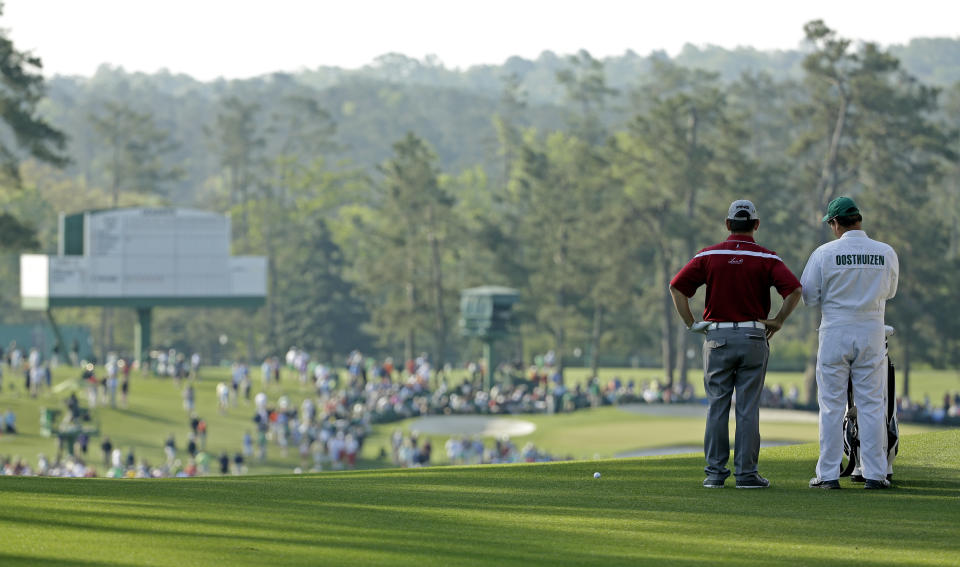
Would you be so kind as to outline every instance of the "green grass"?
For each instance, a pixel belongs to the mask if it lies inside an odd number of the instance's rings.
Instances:
[[[504,417],[532,422],[538,427],[532,434],[512,438],[518,448],[529,442],[560,458],[588,459],[609,458],[635,450],[677,446],[700,446],[703,442],[705,422],[704,417],[673,417],[635,414],[618,407],[607,407],[554,415],[521,415]],[[777,421],[761,419],[761,435],[764,441],[775,441],[801,443],[818,441],[818,427],[815,422],[799,421],[799,416],[797,421]],[[389,435],[396,427],[408,433],[416,430],[418,419],[414,418],[378,428],[365,447],[365,452],[372,457],[381,447],[389,448]],[[420,434],[421,439],[429,438],[434,445],[433,464],[448,464],[442,447],[449,436]],[[942,428],[918,424],[901,424],[901,431],[904,435],[929,431],[938,431]],[[736,425],[731,421],[730,434],[732,440]],[[815,414],[803,415],[808,418]]]
[[[910,378],[910,399],[921,402],[925,394],[929,395],[933,404],[938,407],[942,405],[942,399],[945,392],[960,392],[960,370],[951,370],[913,369]],[[664,374],[661,369],[639,368],[600,368],[598,374],[602,385],[619,376],[625,383],[632,378],[639,385],[654,380],[663,380]],[[796,385],[800,392],[801,402],[806,399],[803,372],[779,372],[769,371],[766,377],[766,383],[769,387],[780,383],[786,393],[791,385]],[[566,380],[571,384],[586,384],[590,374],[588,368],[573,367],[565,369]],[[702,368],[696,365],[690,368],[688,378],[698,397],[703,397]],[[898,381],[897,392],[902,393],[903,378],[902,369],[897,368]]]
[[[582,459],[607,458],[634,450],[675,445],[698,445],[702,443],[704,422],[700,417],[664,417],[634,414],[615,407],[556,415],[523,415],[516,418],[531,421],[538,427],[533,434],[512,439],[520,447],[529,441],[556,456]],[[183,456],[189,428],[180,393],[170,379],[133,375],[129,409],[101,407],[95,411],[102,434],[110,436],[115,446],[125,452],[133,446],[137,455],[156,465],[163,460],[162,445],[169,434],[173,433]],[[35,466],[38,452],[52,457],[56,449],[55,440],[39,436],[39,416],[41,406],[62,407],[65,396],[46,393],[35,399],[26,395],[19,380],[14,381],[7,372],[0,400],[0,412],[12,407],[18,417],[19,435],[0,435],[0,455],[23,457]],[[214,390],[218,382],[229,380],[228,368],[208,368],[203,371],[197,386],[196,405],[198,413],[209,423],[208,448],[215,455],[223,451],[233,453],[240,450],[244,430],[253,431],[252,406],[241,404],[222,415],[217,410]],[[396,428],[412,430],[415,419],[377,426],[365,445],[358,466],[362,468],[382,468],[389,463],[376,458],[381,448],[389,448],[389,435]],[[817,440],[817,424],[761,421],[761,433],[766,440],[806,442]],[[265,462],[250,462],[250,472],[256,474],[287,474],[301,464],[295,446],[285,458],[272,444]],[[310,392],[301,390],[296,380],[289,375],[283,379],[282,387],[272,386],[268,391],[272,402],[285,393],[297,405]],[[431,436],[434,446],[434,463],[443,464],[447,461],[442,447],[448,436]],[[101,463],[100,438],[93,438],[87,460],[95,465]],[[73,379],[78,371],[61,366],[55,375],[55,383]],[[930,427],[903,425],[904,433],[927,431]],[[253,392],[259,391],[259,376],[255,376]],[[80,400],[85,400],[84,392],[79,391]],[[603,369],[611,374],[619,369]]]
[[[291,476],[148,480],[1,478],[0,565],[66,565],[130,566],[137,565],[530,565],[850,565],[955,565],[960,546],[956,527],[960,521],[960,430],[905,436],[894,490],[866,491],[844,482],[844,491],[825,491],[806,488],[817,456],[814,444],[762,450],[761,470],[774,484],[768,490],[701,489],[702,463],[698,455],[529,465],[431,468]]]
[[[128,409],[100,406],[94,411],[94,421],[99,423],[101,435],[109,435],[115,447],[125,452],[132,446],[137,456],[146,458],[153,465],[163,461],[163,445],[168,435],[174,433],[180,455],[184,457],[189,427],[189,416],[183,407],[181,391],[176,388],[171,379],[142,376],[135,372],[131,379],[131,389]],[[19,380],[10,391],[11,381],[8,373],[4,378],[4,391],[0,399],[0,412],[11,406],[16,413],[19,435],[0,435],[0,455],[22,455],[34,463],[38,452],[51,456],[56,452],[56,440],[40,436],[39,416],[41,407],[65,408],[63,402],[70,391],[59,394],[44,393],[34,400],[25,393]],[[229,369],[209,368],[202,372],[196,386],[196,412],[208,422],[208,451],[215,455],[225,450],[231,455],[241,449],[243,432],[248,429],[254,436],[253,405],[239,404],[222,415],[218,412],[215,391],[217,382],[229,380]],[[292,447],[288,458],[281,458],[278,449],[271,447],[266,463],[252,463],[252,472],[263,474],[291,472],[299,463],[296,448]],[[295,379],[288,377],[284,388],[271,387],[269,393],[274,403],[280,394],[295,396],[297,404],[307,392],[301,392]],[[96,465],[101,462],[100,437],[90,441],[88,460]],[[77,369],[59,367],[54,377],[54,384],[76,378]],[[82,406],[87,406],[85,390],[76,390]],[[259,386],[259,376],[254,384]]]

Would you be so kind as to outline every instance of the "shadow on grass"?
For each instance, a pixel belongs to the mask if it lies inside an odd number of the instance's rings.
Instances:
[[[834,493],[787,489],[760,491],[705,491],[697,485],[699,458],[674,458],[663,461],[602,461],[608,472],[600,483],[586,476],[597,462],[525,467],[451,468],[299,477],[181,481],[79,481],[14,483],[28,502],[8,502],[8,511],[19,523],[47,530],[68,530],[179,541],[186,545],[205,542],[220,550],[240,541],[262,546],[275,545],[336,555],[343,547],[375,553],[423,554],[452,561],[476,554],[496,563],[535,561],[561,548],[565,564],[650,558],[680,564],[711,556],[711,547],[721,540],[725,548],[776,542],[817,550],[827,543],[879,550],[896,544],[902,552],[944,548],[943,522],[958,518],[952,508],[932,509],[925,502],[931,495],[948,503],[957,496],[956,481],[929,481],[930,488],[878,492],[846,490]],[[86,517],[64,519],[70,503],[29,502],[31,493],[63,496],[81,486],[97,511]],[[847,559],[825,560],[817,552],[791,551],[791,561],[841,565]],[[850,521],[851,510],[862,510],[868,498],[870,513],[859,519],[856,533],[843,533],[836,528]],[[500,553],[489,544],[505,537],[525,546]],[[138,511],[133,498],[167,502],[162,514],[150,506]],[[779,462],[776,468],[792,469],[807,465],[805,456]],[[761,554],[755,560],[738,557],[738,564],[769,563],[772,556]],[[923,471],[923,467],[903,467],[904,474],[931,475],[942,470]],[[120,512],[96,498],[114,501],[132,500]],[[177,510],[192,510],[180,530]],[[581,543],[603,537],[603,549]],[[676,543],[675,552],[664,553],[663,541]]]
[[[185,416],[181,419],[175,420],[166,416],[134,410],[129,408],[125,409],[118,406],[117,408],[113,408],[117,415],[122,416],[145,420],[152,423],[163,424],[182,427],[189,424],[189,416]]]
[[[99,567],[132,567],[138,564],[112,561],[96,560],[87,560],[75,558],[66,559],[38,557],[30,555],[19,555],[0,552],[0,565],[7,567],[21,566],[30,567],[80,567],[84,566]]]
[[[284,564],[354,563],[523,565],[548,561],[552,565],[609,565],[734,563],[740,565],[848,565],[851,561],[850,549],[857,549],[856,562],[904,565],[951,564],[960,546],[950,527],[960,523],[956,502],[960,493],[960,476],[949,457],[939,461],[921,452],[897,467],[898,488],[887,491],[846,490],[816,492],[805,487],[816,453],[806,448],[761,455],[761,462],[777,479],[773,488],[764,491],[702,490],[702,457],[690,456],[515,466],[452,467],[273,477],[244,477],[133,481],[46,479],[0,479],[6,530],[43,538],[68,534],[151,549],[169,548],[171,565],[195,552],[221,554],[225,563],[256,564],[238,548],[276,552]],[[602,480],[592,479],[593,470],[603,470]]]
[[[98,512],[85,520],[52,519],[48,510],[43,510],[44,518],[25,517],[12,510],[18,526],[31,525],[42,529],[75,530],[110,542],[112,533],[131,545],[140,545],[145,539],[154,546],[171,545],[173,550],[199,546],[210,552],[234,550],[241,545],[251,552],[260,547],[283,547],[285,556],[342,557],[344,552],[364,553],[368,560],[378,556],[389,557],[428,558],[446,564],[463,563],[463,558],[474,557],[493,564],[521,564],[540,563],[549,556],[551,564],[636,564],[664,562],[679,565],[701,564],[704,557],[722,558],[734,548],[738,565],[770,565],[771,557],[750,548],[775,533],[793,549],[788,561],[793,564],[848,565],[849,558],[824,559],[817,551],[826,543],[818,532],[799,538],[793,521],[756,530],[756,518],[727,516],[722,525],[703,515],[684,517],[660,511],[657,518],[634,514],[636,522],[613,524],[603,508],[568,509],[569,523],[563,524],[518,521],[512,514],[520,510],[534,518],[551,506],[486,506],[480,519],[472,516],[468,505],[459,521],[442,521],[458,514],[450,502],[432,504],[426,509],[443,513],[439,519],[417,507],[389,506],[375,512],[351,508],[351,504],[292,507],[291,502],[277,502],[259,518],[228,519],[229,509],[218,519],[192,516],[181,519],[151,514],[136,516]],[[871,542],[849,536],[844,543],[869,546]],[[181,521],[184,529],[167,529],[162,523]],[[876,539],[890,545],[890,534],[873,534]],[[323,518],[322,529],[309,521]],[[509,534],[503,533],[505,520],[510,520]],[[505,540],[523,545],[501,545]],[[603,545],[590,545],[602,537]],[[114,525],[115,520],[132,525]],[[913,564],[901,559],[898,564]]]

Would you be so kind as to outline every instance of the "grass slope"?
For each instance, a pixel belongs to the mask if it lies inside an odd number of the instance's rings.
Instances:
[[[934,406],[941,407],[944,392],[954,393],[960,391],[960,371],[956,370],[913,369],[910,378],[910,400],[921,401],[925,395],[929,395]],[[610,367],[599,369],[598,373],[601,383],[605,384],[616,376],[625,381],[632,379],[639,385],[645,382],[663,379],[664,373],[661,369],[639,368],[621,368]],[[806,400],[806,389],[803,372],[789,372],[767,371],[766,384],[771,387],[778,384],[787,392],[791,386],[798,386],[801,402]],[[587,384],[590,373],[588,368],[570,367],[565,369],[565,380],[570,384]],[[699,366],[699,357],[690,371],[688,378],[697,396],[701,398],[704,394],[702,370]],[[897,367],[897,393],[902,395],[904,379],[902,368]]]
[[[653,416],[630,413],[616,407],[605,407],[594,410],[555,415],[522,415],[514,417],[534,422],[538,429],[531,435],[512,439],[519,447],[530,441],[554,455],[578,458],[604,458],[632,450],[673,445],[701,445],[703,437],[704,418]],[[110,436],[115,446],[125,452],[132,446],[137,456],[155,464],[163,461],[163,442],[173,432],[183,459],[189,426],[188,415],[182,405],[182,395],[170,380],[143,376],[134,373],[129,406],[125,409],[100,406],[95,411],[95,420],[99,422],[102,435]],[[28,397],[21,380],[7,372],[0,397],[0,413],[11,407],[17,415],[19,435],[0,435],[0,455],[23,457],[35,466],[38,452],[51,456],[56,452],[56,440],[39,435],[40,407],[63,408],[63,400],[69,393],[54,394],[45,392],[36,398]],[[254,431],[251,405],[241,403],[222,414],[217,409],[215,390],[217,382],[229,380],[229,368],[204,368],[196,385],[196,410],[209,424],[208,448],[214,456],[225,450],[231,454],[240,450],[243,431]],[[416,419],[377,426],[364,446],[359,468],[379,468],[390,463],[376,458],[382,447],[389,450],[389,436],[394,429],[414,430]],[[761,420],[761,435],[768,441],[815,441],[818,436],[816,423],[789,423]],[[292,447],[287,457],[282,456],[276,446],[271,444],[266,462],[250,461],[250,472],[256,474],[288,474],[301,463],[296,448]],[[267,390],[272,403],[285,394],[297,406],[312,390],[301,388],[297,380],[288,373],[280,386],[271,385]],[[87,461],[102,469],[101,436],[91,440]],[[442,447],[447,436],[431,436],[434,448],[434,463],[443,464],[447,461]],[[55,384],[75,379],[78,370],[60,366],[54,376]],[[932,429],[924,425],[903,424],[904,434]],[[260,391],[259,370],[255,370],[253,393]],[[82,404],[86,407],[86,397],[83,389],[77,392]],[[613,373],[617,369],[602,369]]]
[[[327,473],[323,475],[139,481],[1,478],[0,565],[322,565],[627,565],[650,564],[693,565],[730,563],[738,565],[955,565],[960,548],[956,525],[960,524],[960,430],[905,436],[897,469],[897,488],[887,491],[865,491],[845,483],[842,491],[809,490],[806,485],[816,459],[815,445],[771,448],[761,452],[761,471],[773,481],[769,490],[700,489],[702,459],[699,455],[568,463]],[[598,481],[591,477],[596,469],[604,474]]]
[[[530,435],[514,437],[512,441],[520,447],[529,442],[559,458],[590,459],[608,458],[635,450],[679,446],[702,446],[705,423],[705,416],[691,417],[636,413],[622,407],[606,407],[587,409],[565,414],[546,415],[542,414],[503,416],[535,423],[537,429]],[[797,413],[795,421],[779,421],[761,418],[760,428],[762,439],[768,442],[787,442],[800,443],[817,441],[819,433],[815,413]],[[378,426],[364,449],[370,456],[381,447],[389,448],[389,434],[396,428],[409,432],[417,430],[418,418]],[[449,464],[443,449],[447,435],[428,435],[435,447],[433,464]],[[919,424],[901,424],[901,431],[903,435],[943,429],[934,426]],[[732,440],[736,430],[731,410],[730,434]],[[669,409],[663,406],[653,406],[653,409]],[[690,408],[680,406],[677,411]]]

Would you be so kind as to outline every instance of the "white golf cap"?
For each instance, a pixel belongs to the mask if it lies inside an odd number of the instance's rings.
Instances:
[[[727,219],[731,220],[738,219],[744,219],[755,220],[759,218],[756,208],[752,202],[748,200],[735,200],[729,207]]]

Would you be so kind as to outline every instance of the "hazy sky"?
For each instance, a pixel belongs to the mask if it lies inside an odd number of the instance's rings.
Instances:
[[[92,75],[101,63],[119,65],[130,71],[154,72],[163,68],[207,80],[218,77],[244,78],[274,71],[295,71],[327,64],[356,69],[384,53],[396,52],[420,59],[434,53],[446,66],[463,68],[480,63],[500,64],[511,54],[533,59],[546,49],[565,55],[586,47],[595,57],[618,55],[629,49],[643,55],[660,48],[675,54],[684,44],[756,47],[760,49],[792,49],[800,43],[803,23],[820,17],[844,36],[887,44],[904,43],[915,37],[960,37],[960,3],[956,0],[656,0],[335,0],[6,0],[1,25],[20,49],[31,50],[44,61],[45,74]]]

